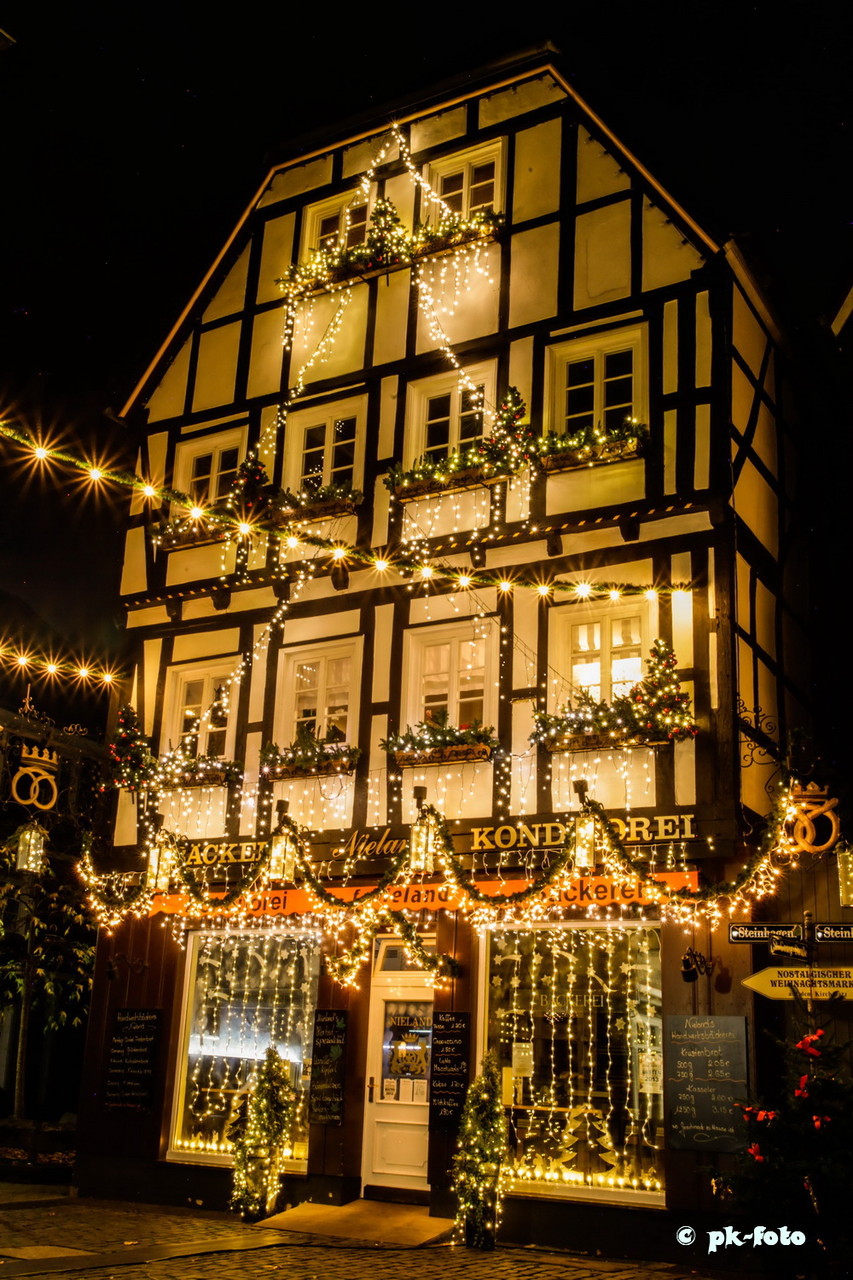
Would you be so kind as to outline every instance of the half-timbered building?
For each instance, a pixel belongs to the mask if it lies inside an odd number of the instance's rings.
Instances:
[[[284,1160],[281,1203],[402,1197],[451,1211],[451,1164],[463,1087],[487,1051],[496,1053],[509,1128],[506,1238],[648,1252],[673,1236],[673,1217],[710,1204],[707,1168],[732,1148],[731,1098],[746,1094],[754,1047],[738,1028],[752,1017],[748,948],[729,944],[727,924],[773,888],[779,823],[769,822],[773,747],[802,716],[805,626],[790,538],[792,439],[779,332],[737,248],[715,241],[577,95],[547,51],[483,73],[289,155],[272,169],[127,404],[125,416],[143,426],[122,583],[133,672],[124,731],[152,753],[129,758],[118,795],[113,862],[96,862],[91,881],[102,902],[119,902],[115,870],[131,885],[102,938],[87,1071],[87,1135],[77,1174],[82,1190],[224,1205],[230,1188],[230,1125],[269,1046],[285,1057],[299,1107]],[[728,1095],[668,1088],[669,1048],[712,1023],[734,1037]]]

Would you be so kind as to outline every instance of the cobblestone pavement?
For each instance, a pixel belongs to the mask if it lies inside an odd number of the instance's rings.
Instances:
[[[268,1277],[295,1280],[395,1280],[409,1272],[420,1280],[488,1280],[649,1280],[700,1280],[715,1273],[685,1270],[669,1264],[612,1261],[506,1246],[491,1253],[480,1253],[437,1243],[415,1249],[368,1244],[250,1226],[227,1214],[189,1210],[174,1210],[101,1201],[70,1199],[25,1207],[0,1194],[0,1280],[14,1276],[77,1275],[90,1280],[258,1280]],[[54,1249],[85,1251],[82,1255],[44,1257],[44,1252]]]

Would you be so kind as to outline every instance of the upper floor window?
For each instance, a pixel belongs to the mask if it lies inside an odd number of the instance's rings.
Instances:
[[[165,749],[179,749],[188,756],[225,759],[233,752],[234,724],[231,677],[237,658],[205,669],[197,667],[190,669],[174,668],[169,675],[167,714],[164,719]]]
[[[465,730],[473,725],[494,722],[496,715],[494,686],[497,657],[495,626],[485,620],[476,624],[458,624],[414,630],[407,635],[403,686],[407,693],[401,709],[403,720],[409,722],[446,723]]]
[[[627,695],[631,687],[644,677],[643,657],[649,646],[648,606],[645,601],[634,600],[631,604],[602,610],[579,605],[566,606],[552,611],[552,624],[556,631],[552,666],[564,679],[555,683],[554,701],[561,706],[570,699],[572,691],[584,690],[596,701],[612,702],[614,698]]]
[[[336,248],[353,248],[365,242],[368,228],[369,206],[361,189],[339,194],[306,209],[302,248],[302,258],[315,249],[332,250]]]
[[[502,148],[499,142],[467,152],[447,157],[429,164],[426,177],[432,188],[452,213],[469,218],[478,212],[495,210],[500,207],[502,175]],[[427,217],[433,220],[439,216],[440,208],[438,214],[427,210]]]
[[[319,740],[354,745],[358,738],[358,686],[360,641],[345,639],[286,650],[282,657],[282,697],[275,727],[276,740],[289,744],[306,732]]]
[[[246,427],[240,426],[221,433],[180,442],[177,447],[175,466],[175,488],[182,492],[187,492],[198,504],[209,504],[223,500],[231,490],[237,475],[239,465],[245,452]]]
[[[643,332],[637,329],[626,329],[552,348],[550,356],[551,400],[551,429],[558,434],[570,436],[600,428],[609,433],[617,432],[628,419],[645,420],[645,374]]]
[[[310,496],[329,486],[346,490],[360,487],[362,475],[365,399],[361,398],[291,412],[288,418],[288,451],[285,467],[285,479],[287,487]]]
[[[494,400],[494,368],[488,364],[466,368],[466,382],[460,383],[458,374],[446,374],[411,384],[409,390],[407,443],[406,456],[409,466],[424,455],[432,461],[442,461],[455,452],[464,452],[483,436],[484,428],[484,406]]]

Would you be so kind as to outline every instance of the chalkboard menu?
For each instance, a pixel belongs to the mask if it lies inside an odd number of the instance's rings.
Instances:
[[[313,1123],[341,1125],[343,1119],[346,1054],[345,1047],[347,1024],[347,1012],[342,1010],[319,1010],[315,1012],[309,1099],[309,1120]]]
[[[434,1014],[430,1090],[429,1128],[434,1131],[456,1131],[459,1125],[467,1091],[469,1075],[470,1014],[466,1012],[454,1013],[440,1012]]]
[[[106,1107],[150,1109],[154,1106],[155,1073],[161,1033],[162,1009],[118,1009],[108,1050],[105,1102]]]
[[[735,1102],[747,1098],[746,1018],[742,1017],[704,1015],[666,1016],[664,1029],[665,1093],[670,1147],[681,1149],[730,1152],[744,1148],[746,1130]]]

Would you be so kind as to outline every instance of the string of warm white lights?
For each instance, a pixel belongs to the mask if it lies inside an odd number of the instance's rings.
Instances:
[[[105,668],[98,664],[58,657],[54,654],[45,654],[30,647],[24,648],[3,642],[0,646],[0,661],[9,668],[16,669],[26,676],[47,676],[52,680],[91,685],[111,686],[118,678],[117,670]]]

